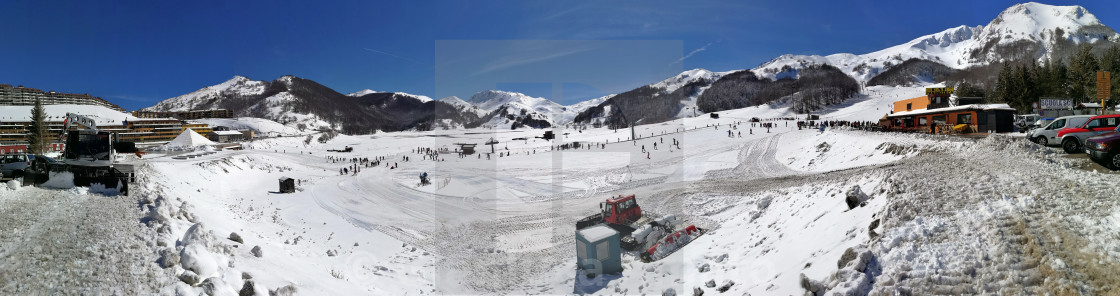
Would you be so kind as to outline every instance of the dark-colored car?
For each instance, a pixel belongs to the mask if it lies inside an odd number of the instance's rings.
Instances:
[[[1093,160],[1100,161],[1108,167],[1114,170],[1120,169],[1120,149],[1113,148],[1120,144],[1120,126],[1111,132],[1087,138],[1085,141],[1085,151]]]
[[[26,154],[5,154],[0,156],[0,175],[7,177],[19,178],[24,176],[26,170],[34,158],[33,156]]]
[[[32,159],[26,170],[24,180],[24,185],[37,185],[46,182],[49,178],[49,173],[52,171],[59,172],[67,170],[65,164],[47,156],[41,155],[33,155]]]

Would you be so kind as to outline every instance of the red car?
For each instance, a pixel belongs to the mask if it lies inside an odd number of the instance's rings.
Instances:
[[[1114,114],[1110,115],[1103,115],[1095,116],[1081,126],[1061,129],[1057,133],[1057,138],[1062,140],[1060,142],[1064,151],[1070,154],[1081,152],[1083,143],[1087,138],[1112,131],[1118,126],[1120,126],[1120,114]]]
[[[1114,130],[1115,131],[1087,138],[1084,145],[1086,153],[1094,160],[1100,161],[1108,167],[1114,170],[1120,169],[1120,149],[1114,149],[1115,145],[1120,145],[1120,131]]]

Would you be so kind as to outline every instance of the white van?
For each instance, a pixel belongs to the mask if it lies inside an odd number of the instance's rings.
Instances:
[[[1044,127],[1040,128],[1034,129],[1027,133],[1026,138],[1031,141],[1043,145],[1059,145],[1061,141],[1056,138],[1058,131],[1064,128],[1071,127],[1077,127],[1082,125],[1095,115],[1071,115],[1057,118]]]

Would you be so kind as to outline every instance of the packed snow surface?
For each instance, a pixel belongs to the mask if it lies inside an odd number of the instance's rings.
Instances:
[[[655,294],[802,295],[807,292],[849,294],[1108,294],[1118,282],[1120,213],[1113,173],[1081,170],[1087,160],[1064,157],[1059,151],[1003,135],[978,138],[873,132],[841,127],[798,129],[795,122],[773,118],[792,116],[787,107],[770,105],[721,112],[720,120],[702,116],[637,127],[638,141],[629,141],[629,131],[604,129],[556,130],[557,142],[539,140],[540,130],[481,129],[341,135],[320,143],[315,135],[261,139],[244,143],[246,150],[218,152],[185,159],[155,154],[145,156],[127,197],[84,189],[0,188],[0,286],[2,294],[211,294],[410,295],[435,294]],[[623,254],[623,273],[587,278],[576,266],[575,221],[599,211],[599,203],[618,194],[634,194],[644,214],[668,217],[708,230],[668,257],[645,264],[633,253]],[[819,113],[826,120],[876,120],[885,113],[886,100],[919,96],[922,88],[873,87],[864,95]],[[458,156],[456,143],[475,143],[480,154]],[[296,179],[295,193],[280,193],[278,178]],[[755,116],[775,125],[770,130],[747,122]],[[427,173],[431,184],[420,185],[420,174]],[[426,147],[445,151],[427,155]],[[327,152],[349,147],[353,152]]]

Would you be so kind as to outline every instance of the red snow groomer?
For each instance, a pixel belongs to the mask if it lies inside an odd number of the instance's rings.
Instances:
[[[688,225],[675,232],[672,230],[685,224],[674,216],[656,217],[649,215],[644,215],[636,200],[635,195],[619,195],[608,198],[605,202],[600,202],[600,212],[577,221],[576,228],[578,230],[597,225],[605,224],[620,233],[621,248],[627,251],[640,251],[638,257],[644,262],[652,262],[666,257],[689,243],[707,231],[694,225]]]

